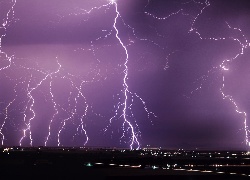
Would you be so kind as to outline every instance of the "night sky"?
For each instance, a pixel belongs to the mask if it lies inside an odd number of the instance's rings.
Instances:
[[[0,141],[3,146],[86,146],[140,148],[149,145],[153,147],[195,149],[248,149],[250,134],[249,130],[250,120],[247,115],[250,114],[250,59],[250,0],[118,0],[114,1],[98,0],[0,0]]]

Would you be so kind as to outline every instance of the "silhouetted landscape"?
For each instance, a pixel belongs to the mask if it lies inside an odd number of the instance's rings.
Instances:
[[[132,179],[145,178],[168,179],[204,179],[202,180],[211,179],[215,180],[218,179],[247,179],[250,175],[250,156],[249,152],[235,151],[195,151],[179,149],[175,151],[156,148],[144,148],[140,150],[135,150],[111,148],[98,148],[48,147],[14,147],[8,148],[6,147],[1,149],[1,159],[0,163],[1,169],[1,177],[7,178],[18,177],[34,179],[39,178],[53,179],[57,178],[64,179],[80,179],[84,178],[107,179]]]

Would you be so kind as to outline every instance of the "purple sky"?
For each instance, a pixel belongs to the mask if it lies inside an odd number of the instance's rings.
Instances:
[[[250,2],[246,0],[199,0],[195,1],[183,0],[117,0],[113,3],[106,0],[4,0],[0,0],[0,84],[0,139],[2,145],[41,146],[110,146],[132,148],[143,147],[147,145],[166,148],[235,149],[245,149],[249,147],[248,142],[250,137],[248,116],[250,104],[248,97],[250,85],[249,56],[250,22]]]

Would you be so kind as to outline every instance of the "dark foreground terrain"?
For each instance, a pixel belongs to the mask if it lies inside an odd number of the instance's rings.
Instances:
[[[190,180],[233,180],[250,179],[250,154],[247,152],[233,151],[235,152],[219,151],[183,151],[185,150],[172,151],[156,149],[128,150],[121,149],[75,148],[48,148],[43,147],[31,148],[13,147],[11,148],[2,148],[0,154],[0,174],[1,179],[7,178],[32,179],[108,179],[149,179]]]

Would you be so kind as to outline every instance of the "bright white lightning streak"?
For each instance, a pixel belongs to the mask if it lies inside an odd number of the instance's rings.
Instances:
[[[12,60],[13,56],[9,56],[3,51],[2,50],[2,40],[6,35],[7,28],[10,24],[13,19],[15,14],[14,9],[15,4],[16,6],[16,0],[12,0],[13,5],[12,3],[11,7],[7,13],[5,19],[2,20],[5,21],[1,24],[0,29],[1,30],[3,29],[4,34],[1,34],[0,39],[0,58],[4,55],[3,59],[5,59],[9,62],[8,65],[1,67],[0,66],[0,71],[4,70],[10,67],[12,63]],[[5,137],[2,131],[7,119],[8,119],[8,109],[11,104],[16,100],[14,99],[6,106],[5,111],[5,116],[4,121],[0,127],[0,134],[2,137],[2,139],[1,144],[3,145],[5,138]]]
[[[128,51],[125,44],[124,44],[119,35],[119,31],[117,27],[117,22],[118,18],[121,18],[120,14],[118,10],[118,4],[114,1],[110,1],[110,3],[108,4],[115,5],[116,18],[115,16],[113,27],[115,30],[115,35],[120,44],[124,50],[126,55],[125,61],[123,65],[124,67],[123,74],[124,72],[123,83],[123,87],[124,89],[120,91],[124,94],[124,102],[120,102],[120,97],[118,103],[115,108],[115,115],[109,119],[110,124],[108,126],[110,126],[112,122],[113,119],[118,118],[118,119],[122,118],[123,122],[122,126],[123,134],[120,139],[125,138],[125,133],[127,133],[131,134],[130,141],[130,149],[138,149],[140,148],[140,144],[138,138],[140,131],[136,130],[135,129],[135,125],[138,129],[138,125],[135,120],[134,125],[133,125],[131,121],[128,120],[128,117],[134,117],[133,113],[132,112],[132,107],[134,99],[134,96],[141,101],[145,111],[146,111],[148,115],[148,119],[152,114],[154,117],[158,117],[152,112],[148,111],[148,109],[146,106],[146,102],[138,95],[129,91],[129,87],[127,83],[128,77],[128,66],[129,56]],[[133,28],[128,25],[126,25],[122,18],[122,20],[123,24],[133,31],[134,36],[135,32]],[[138,39],[144,41],[148,41],[148,39],[142,39],[135,37]],[[132,113],[131,116],[128,116],[128,110]],[[122,115],[118,112],[121,108],[122,110]],[[128,102],[129,97],[131,97],[131,103]],[[109,36],[111,33],[110,31],[105,37]],[[107,127],[103,130],[106,132],[108,128],[109,127]],[[150,42],[156,45],[158,45],[151,41]],[[99,38],[95,40],[98,40],[102,37]]]
[[[50,90],[51,100],[53,103],[53,105],[55,112],[53,115],[51,121],[50,119],[49,128],[48,136],[46,138],[45,142],[45,146],[47,146],[47,141],[48,143],[49,138],[51,135],[51,125],[53,121],[54,120],[56,115],[59,114],[58,107],[57,109],[57,104],[54,99],[54,94],[52,92],[52,79],[50,82],[49,88],[50,86]]]
[[[117,22],[118,18],[121,18],[120,14],[118,10],[118,4],[113,0],[109,0],[109,3],[101,6],[99,7],[94,7],[89,10],[90,11],[84,10],[85,14],[89,14],[94,10],[98,10],[102,8],[103,7],[107,7],[107,9],[109,9],[109,5],[114,5],[115,9],[116,15],[114,19],[113,28],[115,31],[115,36],[124,50],[126,55],[125,61],[123,65],[124,67],[123,74],[124,72],[123,83],[123,87],[124,89],[120,91],[124,94],[124,98],[125,98],[123,103],[119,102],[115,108],[115,115],[109,119],[110,123],[108,126],[110,126],[114,118],[118,117],[118,119],[123,118],[123,126],[122,124],[123,134],[121,138],[121,139],[125,137],[125,132],[131,134],[130,142],[130,147],[132,150],[135,146],[137,150],[138,149],[140,148],[140,144],[138,140],[138,136],[140,132],[136,132],[135,128],[132,123],[128,120],[128,110],[132,113],[133,97],[134,96],[140,100],[143,105],[144,109],[147,113],[148,115],[148,119],[152,114],[154,117],[158,117],[152,112],[148,111],[145,101],[138,95],[135,93],[130,92],[129,89],[127,82],[128,78],[128,62],[129,58],[128,51],[125,44],[124,44],[119,35],[119,31],[117,27]],[[112,30],[105,35],[105,36],[94,39],[97,41],[106,38],[112,34]],[[91,49],[94,55],[94,57],[96,53],[94,48],[93,41],[91,41]],[[132,29],[134,36],[135,34],[134,29],[128,25],[125,24],[125,23],[122,18],[122,23],[123,21],[124,25],[131,29]],[[132,100],[131,98],[132,103],[128,103],[128,100],[131,95]],[[148,41],[148,39],[141,39],[136,37],[137,39],[145,41]],[[122,107],[122,114],[120,115],[118,111],[121,109]],[[152,43],[158,46],[158,45],[151,41],[150,42]],[[135,121],[135,124],[138,128],[138,125]],[[105,128],[104,131],[107,131],[107,128]],[[108,30],[102,30],[103,32]],[[66,119],[65,123],[69,119]],[[97,61],[100,62],[99,58]],[[133,113],[131,116],[133,117]],[[63,123],[63,127],[65,124]]]
[[[2,144],[3,146],[5,138],[5,137],[3,133],[2,134],[2,130],[5,124],[7,119],[8,119],[8,109],[11,104],[16,100],[14,98],[7,106],[5,109],[5,116],[4,121],[0,127],[0,134],[2,137],[1,145]]]
[[[224,99],[228,99],[235,107],[235,111],[240,114],[243,114],[244,118],[244,125],[245,137],[245,141],[246,145],[250,147],[249,136],[249,131],[247,123],[247,116],[246,112],[240,110],[237,104],[234,100],[232,96],[228,95],[226,95],[223,91],[223,90],[225,86],[225,76],[223,75],[222,83],[223,83],[221,88],[220,90],[222,95]],[[236,54],[237,55],[230,60],[224,60],[220,66],[223,69],[221,70],[228,71],[229,69],[230,68],[226,68],[224,64],[225,62],[232,61],[238,58],[239,56],[244,54],[244,51],[249,45],[248,41],[242,33],[241,29],[237,28],[233,28],[235,30],[238,30],[241,34],[245,40],[245,44],[243,43],[238,39],[233,38],[233,40],[237,41],[239,42],[241,46],[241,50],[240,53]],[[232,28],[229,24],[227,23],[229,28]]]
[[[6,122],[9,117],[8,114],[9,114],[9,110],[8,109],[15,100],[16,102],[17,94],[17,90],[16,89],[18,84],[16,84],[16,87],[15,85],[14,90],[15,94],[16,94],[14,99],[10,102],[9,103],[4,110],[5,110],[4,115],[5,113],[5,117],[3,122],[1,126],[0,127],[0,134],[2,137],[2,143],[0,144],[4,145],[5,136],[4,135],[2,131],[4,126],[5,126]],[[21,81],[20,83],[22,83]]]
[[[248,136],[249,137],[248,133],[249,133],[247,122],[247,116],[246,112],[240,110],[237,104],[234,100],[232,96],[228,95],[226,95],[223,91],[223,90],[225,86],[225,77],[223,74],[223,82],[222,86],[220,90],[223,97],[223,99],[227,99],[234,105],[235,109],[236,112],[240,114],[243,114],[244,118],[244,124],[245,138],[245,142],[247,146],[250,146],[249,140]]]
[[[210,3],[206,0],[205,5],[206,3],[206,5],[195,18],[193,22],[191,27],[190,32],[194,32],[198,35],[201,40],[212,40],[216,41],[220,40],[233,39],[231,40],[236,41],[240,44],[241,48],[240,52],[233,57],[234,58],[223,60],[222,63],[218,66],[224,71],[229,71],[229,69],[225,64],[233,61],[237,59],[239,56],[244,54],[244,51],[249,45],[248,41],[245,36],[242,32],[242,30],[238,28],[233,28],[226,22],[229,28],[235,30],[239,31],[245,41],[243,44],[239,39],[231,37],[229,38],[221,37],[217,38],[211,37],[213,38],[206,38],[202,37],[202,36],[194,26],[195,23],[198,18],[209,5],[210,7]],[[226,95],[223,90],[225,87],[225,76],[223,73],[222,78],[222,86],[220,89],[220,91],[223,97],[223,99],[227,99],[234,105],[235,109],[235,111],[239,114],[243,114],[244,118],[244,122],[245,140],[246,145],[250,147],[249,136],[249,129],[247,123],[247,113],[243,111],[240,110],[239,107],[236,102],[231,95]],[[217,67],[213,67],[212,69],[208,71],[208,75],[213,69],[219,68]],[[195,90],[190,93],[192,93],[197,90],[201,89],[201,86]],[[208,77],[208,76],[209,75],[205,76]]]
[[[226,95],[223,90],[224,88],[225,90],[225,76],[223,73],[222,80],[222,86],[220,89],[220,91],[223,97],[223,99],[227,99],[234,105],[236,113],[243,114],[244,118],[244,124],[245,138],[245,142],[247,146],[250,146],[249,137],[249,131],[247,123],[247,116],[246,112],[240,110],[239,107],[231,95]],[[237,30],[239,31],[245,40],[245,43],[242,43],[239,39],[231,37],[229,38],[231,39],[238,42],[239,43],[241,47],[241,51],[232,58],[230,59],[223,60],[219,67],[224,71],[229,71],[229,69],[226,65],[226,63],[231,62],[234,60],[236,60],[239,56],[244,54],[244,51],[249,45],[248,41],[242,33],[241,29],[235,28],[231,28],[231,27],[228,23],[228,26],[230,29]],[[196,30],[196,34],[198,34],[201,40],[212,40],[216,41],[221,40],[225,40],[228,38],[203,38],[199,32],[197,31]],[[219,68],[217,67],[213,67],[213,69],[215,68]],[[202,88],[200,87],[197,90]],[[207,72],[210,73],[210,72],[211,71]]]
[[[57,142],[58,144],[56,145],[60,146],[61,145],[60,138],[61,133],[64,128],[65,130],[66,123],[67,121],[73,118],[76,113],[76,106],[78,105],[75,104],[74,108],[71,112],[71,115],[67,118],[62,121],[62,125],[60,129],[59,130],[59,131],[57,135]],[[76,97],[75,100],[76,102]]]
[[[85,129],[84,128],[84,124],[83,119],[87,114],[87,113],[89,106],[86,102],[86,99],[82,92],[82,84],[85,82],[83,81],[82,81],[79,89],[78,87],[75,88],[79,91],[78,92],[77,98],[78,98],[82,97],[85,101],[83,102],[85,102],[85,106],[84,113],[81,117],[80,119],[80,123],[77,128],[77,131],[73,138],[78,135],[79,130],[82,134],[83,131],[86,137],[86,141],[84,142],[84,146],[86,145],[89,140],[89,136],[88,138],[87,133]]]
[[[75,103],[74,108],[71,112],[68,118],[64,119],[61,124],[62,124],[58,132],[57,137],[57,145],[59,146],[61,145],[60,136],[63,130],[64,128],[65,130],[66,122],[69,120],[74,118],[74,117],[77,113],[77,107],[78,101],[77,99],[81,98],[80,97],[84,99],[85,108],[84,111],[83,115],[80,118],[80,123],[76,129],[77,131],[73,137],[74,140],[75,136],[77,136],[79,131],[82,133],[83,132],[86,137],[86,141],[84,142],[84,146],[86,145],[89,139],[89,138],[85,129],[84,128],[84,124],[83,119],[87,114],[87,113],[89,106],[86,101],[86,97],[83,95],[82,90],[83,83],[87,82],[86,81],[82,81],[79,87],[75,86],[73,82],[73,81],[68,78],[70,80],[72,87],[75,87],[77,89],[78,93],[76,97],[74,99]]]
[[[83,132],[86,137],[86,142],[85,140],[84,145],[86,145],[89,139],[86,131],[84,128],[84,124],[83,119],[87,114],[88,107],[89,107],[86,101],[86,97],[83,95],[82,90],[83,83],[87,81],[82,81],[79,88],[78,87],[74,85],[73,80],[67,77],[67,78],[64,75],[63,80],[64,78],[68,79],[71,83],[71,85],[77,89],[78,93],[76,97],[74,99],[75,103],[74,108],[71,112],[71,114],[68,118],[63,120],[62,123],[62,125],[59,130],[57,136],[57,145],[60,146],[61,144],[60,139],[60,135],[63,129],[65,129],[66,123],[67,120],[72,119],[77,112],[77,102],[78,104],[77,98],[78,100],[81,96],[84,100],[85,108],[84,110],[84,114],[80,117],[80,123],[77,128],[77,132]],[[50,140],[51,132],[51,128],[52,124],[55,120],[55,118],[59,113],[59,104],[56,103],[53,92],[52,91],[52,80],[51,78],[50,85],[50,90],[51,100],[53,103],[53,105],[55,112],[52,117],[49,123],[49,132],[46,138],[45,142],[45,146],[47,146],[48,141]],[[76,133],[73,138],[78,134]],[[70,95],[72,93],[71,91]],[[66,112],[68,111],[66,110],[65,110]],[[68,100],[70,101],[69,98]]]
[[[205,2],[205,6],[199,11],[201,12],[197,14],[197,15],[192,22],[190,30],[189,29],[190,32],[195,31],[195,33],[196,33],[200,34],[198,32],[194,27],[194,25],[196,21],[203,12],[204,10],[210,6],[210,2],[207,0]],[[199,2],[195,2],[194,0],[192,1],[197,4],[197,3],[203,5],[204,3]]]
[[[61,66],[59,62],[57,62],[59,66],[58,70],[51,73],[40,70],[33,68],[21,67],[30,71],[36,71],[43,74],[45,77],[33,86],[33,80],[31,80],[35,77],[32,73],[30,76],[27,87],[26,92],[28,100],[23,112],[23,121],[26,127],[23,130],[23,134],[19,142],[20,146],[22,145],[25,138],[28,138],[31,146],[32,146],[33,142],[33,137],[31,129],[31,125],[37,116],[34,107],[36,102],[36,98],[34,96],[34,92],[47,81],[49,81],[49,94],[54,108],[54,112],[50,120],[49,128],[49,132],[46,138],[45,143],[45,147],[50,139],[51,133],[51,124],[59,113],[59,104],[57,104],[53,93],[53,79],[55,74],[59,73]],[[128,52],[126,46],[122,41],[119,36],[119,32],[117,26],[117,21],[120,16],[118,9],[117,4],[115,0],[110,0],[108,4],[103,5],[99,7],[95,7],[89,10],[84,12],[84,14],[90,14],[94,10],[98,10],[103,7],[107,7],[107,10],[110,5],[115,5],[116,16],[114,20],[113,28],[116,33],[115,35],[122,47],[125,51],[126,55],[124,66],[123,91],[125,99],[123,103],[118,103],[118,107],[123,108],[121,117],[123,117],[124,121],[123,126],[123,130],[131,134],[131,143],[130,145],[131,149],[135,146],[137,146],[137,150],[140,146],[138,139],[138,133],[134,131],[136,130],[132,123],[128,119],[128,111],[132,111],[132,104],[133,103],[128,103],[128,98],[132,96],[132,102],[134,96],[140,100],[143,105],[144,109],[148,114],[148,118],[152,113],[156,117],[153,113],[148,111],[145,102],[140,96],[135,93],[131,93],[128,86],[127,82],[128,76],[128,65],[127,67],[128,59]],[[82,98],[85,100],[85,98],[81,90],[83,85],[81,83],[80,87],[74,86],[78,91],[78,96],[74,99],[76,104],[72,111],[68,112],[70,117],[62,121],[62,126],[58,134],[58,145],[62,144],[60,143],[59,137],[61,132],[64,128],[66,124],[67,120],[73,118],[76,113],[76,106],[78,98]],[[14,7],[16,3],[16,0],[12,0],[13,4],[11,8],[7,13],[7,17],[4,21],[1,28],[3,28],[5,32],[10,23],[13,19],[14,15]],[[83,118],[86,116],[87,111],[89,107],[86,101],[85,102],[84,112],[80,119],[81,123],[77,128],[77,132],[81,131],[85,134],[87,141],[86,139],[85,145],[89,139],[84,128]],[[13,57],[9,57],[7,54],[2,51],[1,43],[2,39],[5,35],[1,35],[0,44],[0,53],[5,55],[4,59],[8,60],[9,64],[7,66],[0,68],[1,71],[8,68],[11,66]],[[91,49],[95,55],[93,44],[91,41]],[[111,31],[107,34],[103,39],[111,35]],[[148,40],[146,39],[139,39],[142,40]],[[7,111],[11,103],[6,110]],[[125,126],[128,128],[125,130]],[[136,123],[135,121],[135,125],[138,126]],[[72,15],[77,15],[76,13]]]
[[[165,17],[158,17],[153,14],[152,14],[148,12],[143,12],[146,14],[153,17],[155,19],[161,20],[165,20],[169,18],[174,15],[176,15],[183,11],[183,9],[181,9],[176,12],[174,12]]]
[[[232,39],[230,40],[236,41],[240,44],[241,48],[240,52],[230,59],[223,60],[219,67],[212,67],[207,73],[207,75],[205,75],[200,78],[204,81],[208,78],[209,74],[213,72],[215,69],[219,69],[220,68],[224,71],[229,71],[229,67],[228,69],[227,64],[238,58],[239,56],[244,54],[244,50],[250,46],[250,44],[243,33],[242,33],[241,29],[237,28],[233,28],[226,22],[229,28],[235,30],[239,31],[242,36],[244,40],[243,44],[239,39],[231,37],[230,38],[220,37],[215,38],[213,37],[208,38],[202,37],[201,33],[194,27],[196,22],[201,15],[202,15],[206,8],[210,7],[210,2],[207,0],[203,3],[201,2],[197,2],[194,0],[191,1],[183,4],[186,4],[192,2],[196,4],[199,4],[203,6],[200,11],[193,19],[191,23],[191,27],[189,31],[189,33],[196,33],[201,40],[212,40],[216,41],[223,40]],[[243,114],[244,118],[244,120],[245,142],[247,146],[250,146],[249,137],[249,129],[247,123],[247,116],[246,112],[240,110],[239,107],[235,101],[232,96],[228,95],[225,94],[223,90],[225,87],[225,76],[223,73],[222,80],[222,86],[220,89],[220,91],[223,97],[223,99],[227,99],[234,105],[236,113]],[[155,19],[160,20],[165,20],[176,14],[180,13],[182,10],[181,8],[180,10],[165,17],[158,17],[150,13],[146,12],[145,13],[150,16],[151,16]],[[199,87],[192,91],[191,94],[192,94],[196,91],[200,90],[202,88],[203,82]],[[166,70],[166,67],[169,67],[165,66],[164,70]],[[149,1],[147,5],[148,7],[149,3]]]
[[[14,11],[14,7],[16,4],[16,0],[12,0],[12,4],[13,3],[10,9],[7,13],[6,15],[6,19],[4,19],[4,21],[0,27],[0,31],[2,28],[5,33],[0,36],[0,54],[3,54],[5,57],[9,62],[10,63],[6,66],[2,67],[0,67],[0,71],[10,67],[11,65],[13,56],[11,56],[9,57],[6,53],[2,51],[2,38],[6,36],[6,34],[7,28],[13,19],[14,17],[15,12]]]
[[[126,57],[124,65],[125,69],[124,70],[124,76],[123,80],[124,94],[125,98],[124,102],[123,113],[122,115],[124,120],[124,124],[125,122],[129,127],[131,131],[132,137],[130,138],[132,138],[130,146],[130,150],[131,148],[132,150],[135,143],[137,147],[136,149],[138,149],[140,148],[140,144],[138,140],[137,135],[135,134],[133,125],[127,120],[127,113],[126,115],[127,107],[128,95],[127,95],[129,92],[128,83],[127,85],[128,73],[128,66],[127,66],[129,55],[128,57],[128,52],[126,47],[123,43],[119,36],[119,32],[116,26],[117,20],[120,15],[119,10],[118,12],[118,7],[116,2],[112,1],[112,4],[115,4],[116,15],[113,26],[116,32],[116,37],[123,48],[126,54]]]
[[[57,63],[59,66],[59,68],[54,72],[46,74],[46,75],[35,87],[28,89],[27,88],[27,95],[29,99],[28,103],[31,102],[31,104],[29,108],[29,110],[32,114],[32,118],[31,116],[27,121],[26,118],[27,116],[26,111],[28,106],[27,104],[26,109],[24,115],[24,121],[27,127],[24,129],[23,130],[23,135],[20,140],[19,143],[21,147],[23,139],[27,137],[26,133],[29,132],[29,136],[30,144],[31,147],[33,142],[31,128],[31,123],[35,117],[36,115],[35,111],[34,111],[33,107],[35,103],[35,99],[32,95],[32,92],[38,88],[43,82],[47,80],[48,77],[52,78],[52,75],[57,73],[59,72],[61,68],[61,64],[57,61]],[[28,88],[29,88],[30,84],[28,84]],[[29,69],[31,68],[26,68]]]
[[[31,125],[32,121],[36,118],[36,113],[34,109],[34,104],[35,106],[36,99],[33,94],[42,84],[49,80],[49,92],[55,113],[53,115],[51,119],[51,123],[49,125],[49,135],[46,137],[45,144],[46,145],[48,141],[51,134],[51,124],[59,112],[59,105],[56,103],[52,89],[53,79],[55,74],[59,73],[61,68],[61,64],[57,61],[59,67],[57,71],[51,73],[40,70],[34,68],[24,67],[22,66],[20,67],[29,71],[35,71],[44,75],[44,78],[32,87],[33,80],[35,76],[31,73],[26,90],[27,97],[28,99],[23,111],[23,121],[26,127],[22,131],[22,135],[19,141],[19,145],[22,146],[24,138],[29,138],[30,144],[32,147],[33,141],[31,129]],[[3,64],[8,64],[0,67],[0,71],[7,69],[11,67],[11,65],[16,65],[12,62],[13,56],[8,56],[7,53],[3,52],[2,47],[2,41],[3,37],[5,37],[7,33],[7,29],[11,22],[14,21],[14,7],[16,4],[16,0],[11,0],[12,4],[11,7],[7,13],[5,19],[3,19],[3,23],[0,27],[1,33],[3,32],[5,34],[0,34],[0,56],[4,61],[8,61],[7,63],[5,62]],[[82,132],[86,137],[86,141],[84,142],[84,146],[88,141],[88,137],[84,127],[83,119],[86,115],[87,111],[89,107],[87,103],[86,104],[86,99],[81,91],[82,87],[82,82],[80,87],[74,87],[79,91],[77,96],[75,100],[80,97],[84,99],[85,101],[84,114],[80,118],[80,124],[77,128],[77,131]],[[2,144],[4,140],[3,128],[6,124],[6,120],[9,118],[8,114],[10,105],[16,100],[12,100],[4,110],[5,112],[3,113],[5,116],[3,123],[0,126],[0,135],[2,135]],[[84,12],[89,14],[93,9],[98,9],[104,6],[108,6],[108,4],[102,6],[98,8],[94,8],[89,11]],[[15,93],[17,93],[15,88],[14,87]],[[94,82],[94,77],[93,80]]]

